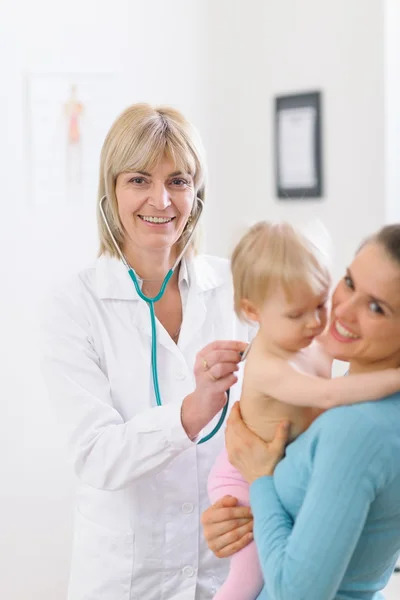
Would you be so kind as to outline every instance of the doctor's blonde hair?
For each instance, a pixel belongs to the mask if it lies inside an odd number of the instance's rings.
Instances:
[[[178,110],[165,106],[155,106],[145,103],[139,103],[128,107],[114,122],[105,139],[101,152],[97,212],[97,218],[100,242],[99,256],[106,252],[113,256],[119,257],[108,231],[102,220],[99,205],[100,199],[107,195],[107,200],[103,206],[112,232],[118,244],[122,245],[124,238],[124,229],[119,216],[115,188],[118,175],[128,171],[151,171],[165,157],[172,160],[178,169],[188,173],[193,177],[195,198],[198,197],[204,201],[205,191],[205,160],[203,147],[197,131]],[[199,243],[199,228],[197,228],[189,248],[196,253]],[[183,247],[191,230],[186,226],[178,242],[179,250]],[[195,200],[191,215],[195,219],[198,211],[198,204]]]
[[[259,310],[268,298],[268,294],[274,286],[282,286],[284,292],[290,301],[293,297],[296,285],[303,283],[315,293],[319,293],[330,288],[331,280],[330,273],[323,253],[298,231],[287,222],[273,223],[265,221],[254,224],[241,239],[233,251],[231,262],[234,290],[234,309],[240,319],[246,319],[242,301],[249,301]]]

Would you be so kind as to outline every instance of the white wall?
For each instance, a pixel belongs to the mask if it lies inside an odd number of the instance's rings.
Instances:
[[[121,74],[120,107],[141,100],[174,104],[199,126],[209,155],[210,185],[206,218],[208,251],[227,255],[242,223],[260,218],[286,218],[296,223],[320,216],[331,231],[337,251],[335,269],[338,275],[361,238],[384,221],[383,90],[383,18],[380,0],[338,0],[329,3],[312,0],[274,2],[262,0],[147,0],[143,2],[128,0],[71,0],[64,5],[46,0],[4,0],[0,5],[0,70],[2,74],[0,101],[0,165],[3,197],[0,224],[0,271],[2,275],[0,314],[3,418],[0,423],[0,467],[2,478],[0,501],[0,597],[9,600],[63,600],[65,596],[71,534],[73,481],[38,371],[36,309],[44,290],[52,281],[85,265],[94,255],[97,243],[91,202],[83,209],[65,208],[46,212],[33,210],[26,205],[27,174],[24,121],[24,73],[28,71],[77,72],[117,71]],[[272,165],[272,101],[275,94],[320,88],[324,95],[324,159],[326,196],[323,201],[279,202],[275,199]]]
[[[204,27],[201,2],[184,0],[133,2],[129,0],[70,0],[64,3],[47,0],[4,0],[0,4],[0,87],[0,167],[2,186],[0,230],[0,271],[2,279],[0,302],[2,413],[0,424],[0,461],[1,483],[0,506],[0,597],[9,600],[65,600],[71,536],[73,481],[65,456],[59,428],[55,424],[38,370],[36,309],[44,290],[53,281],[78,269],[94,258],[97,247],[95,232],[95,189],[92,200],[83,209],[55,207],[47,212],[32,209],[27,198],[26,131],[24,127],[24,74],[29,71],[52,72],[119,72],[122,84],[118,90],[121,109],[131,103],[145,100],[176,105],[203,129],[207,122],[202,106],[205,70],[203,54],[198,49],[204,42]]]
[[[386,218],[388,222],[400,221],[400,112],[399,108],[400,104],[400,4],[399,0],[385,0],[384,4],[385,8],[385,102],[385,168],[386,190]]]
[[[207,140],[214,170],[212,185],[212,202],[219,206],[212,211],[217,217],[209,222],[209,238],[217,251],[225,253],[231,244],[230,233],[240,228],[244,219],[284,218],[297,223],[319,216],[329,228],[337,250],[336,270],[339,275],[363,236],[379,227],[384,221],[383,17],[383,9],[379,0],[337,0],[333,2],[286,0],[273,2],[262,0],[240,1],[222,0],[208,5],[213,20],[210,43],[210,80],[213,84],[212,136]],[[272,151],[273,99],[275,95],[318,89],[323,91],[325,196],[323,200],[297,201],[278,201],[274,195],[273,156]],[[232,60],[225,59],[228,52]]]

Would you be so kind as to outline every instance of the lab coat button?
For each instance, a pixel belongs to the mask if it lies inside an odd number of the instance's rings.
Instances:
[[[191,503],[184,503],[182,506],[182,512],[186,514],[192,513],[194,509],[194,505]]]
[[[184,380],[186,378],[186,374],[183,372],[178,372],[176,375],[177,379],[180,380]]]
[[[195,571],[191,566],[185,566],[183,569],[183,574],[187,577],[191,577],[194,575]]]

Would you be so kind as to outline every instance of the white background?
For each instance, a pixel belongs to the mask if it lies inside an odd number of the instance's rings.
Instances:
[[[95,188],[81,205],[72,206],[57,202],[56,182],[53,205],[46,185],[44,206],[35,206],[29,193],[32,188],[27,150],[25,87],[27,73],[112,73],[119,79],[111,101],[114,114],[132,102],[143,101],[173,104],[182,110],[200,129],[208,152],[210,177],[206,219],[206,250],[226,256],[245,225],[261,218],[282,218],[301,224],[320,216],[331,233],[336,251],[333,273],[339,276],[361,238],[388,220],[399,219],[400,86],[398,82],[400,55],[400,10],[398,0],[339,0],[322,3],[318,0],[217,0],[113,0],[71,0],[67,3],[44,0],[2,0],[0,4],[0,169],[1,181],[0,264],[1,279],[0,314],[2,382],[0,434],[1,493],[0,498],[0,597],[9,600],[65,600],[71,537],[73,481],[64,453],[62,437],[54,421],[38,370],[37,305],[51,284],[88,263],[96,253]],[[323,91],[324,176],[326,193],[324,200],[278,202],[274,193],[272,138],[273,97],[277,94],[316,89]]]

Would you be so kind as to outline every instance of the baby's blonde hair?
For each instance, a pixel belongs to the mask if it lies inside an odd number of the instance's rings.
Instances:
[[[243,300],[247,300],[253,303],[257,308],[261,307],[266,300],[272,285],[281,285],[289,300],[293,298],[294,287],[300,283],[306,284],[314,293],[320,293],[324,290],[329,288],[331,280],[329,270],[322,253],[304,236],[287,222],[275,223],[264,221],[253,225],[239,242],[232,253],[231,266],[234,288],[234,305],[235,311],[239,318],[244,319],[242,304]]]

